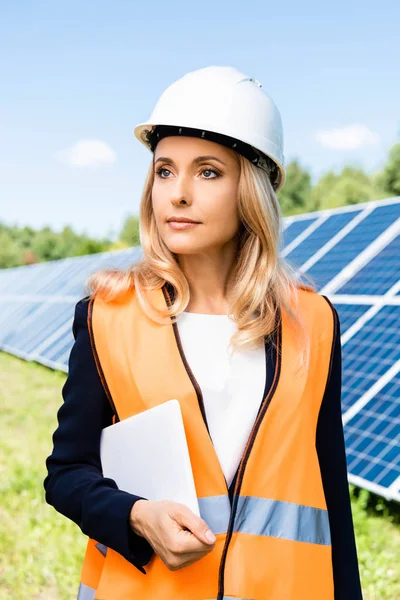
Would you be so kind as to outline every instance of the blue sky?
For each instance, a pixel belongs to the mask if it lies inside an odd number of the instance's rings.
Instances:
[[[0,222],[37,227],[49,225],[57,231],[69,223],[75,231],[97,236],[117,234],[127,214],[137,214],[142,186],[152,154],[133,137],[132,127],[148,118],[158,97],[169,84],[189,71],[209,65],[231,65],[259,80],[277,104],[283,118],[286,162],[296,158],[312,173],[313,181],[326,171],[350,163],[374,172],[384,164],[388,151],[400,136],[400,38],[399,34],[400,4],[397,0],[316,2],[225,1],[181,2],[103,0],[19,0],[15,2],[0,1]]]

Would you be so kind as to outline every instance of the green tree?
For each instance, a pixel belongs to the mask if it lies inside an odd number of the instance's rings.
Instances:
[[[125,220],[119,237],[121,241],[125,243],[129,246],[140,246],[139,225],[139,218],[136,216],[128,216]]]
[[[63,258],[63,246],[59,234],[55,233],[47,226],[37,232],[32,244],[32,251],[36,254],[40,261],[49,261]]]
[[[10,234],[5,228],[0,231],[0,268],[7,268],[22,265],[22,258],[20,250],[17,244]]]
[[[81,256],[90,254],[94,254],[106,251],[109,249],[109,245],[103,241],[89,238],[83,238],[80,242],[76,250],[76,255]]]
[[[376,188],[373,179],[360,168],[348,166],[344,168],[340,174],[335,174],[332,170],[322,176],[311,192],[311,210],[318,210],[327,209],[370,201],[379,197],[379,193]]]
[[[390,196],[400,196],[400,143],[396,143],[390,150],[388,160],[383,170],[383,172],[378,175],[377,182],[382,191]]]
[[[313,187],[311,192],[310,205],[311,210],[319,210],[323,203],[323,199],[331,193],[335,186],[338,180],[338,175],[334,173],[335,172],[331,170],[321,176],[321,177],[318,181]]]
[[[6,226],[0,222],[0,234],[1,238],[0,253],[0,268],[31,264],[39,262],[55,260],[62,258],[96,253],[111,250],[113,245],[108,238],[100,239],[89,238],[86,234],[76,234],[68,225],[59,233],[53,232],[49,227],[45,227],[38,231],[28,227]]]
[[[32,228],[28,226],[26,226],[16,232],[16,237],[18,244],[21,249],[27,249],[31,248],[33,240],[37,232]]]
[[[82,236],[77,235],[71,228],[70,226],[65,226],[59,235],[62,255],[66,257],[71,257],[76,255],[78,249],[82,243]]]
[[[311,178],[309,173],[301,167],[299,163],[296,160],[289,163],[287,167],[285,184],[282,190],[278,194],[278,198],[284,215],[286,216],[296,214],[307,211],[310,200],[311,190]]]

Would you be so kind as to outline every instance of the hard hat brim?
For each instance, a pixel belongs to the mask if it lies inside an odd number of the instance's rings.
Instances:
[[[275,190],[276,194],[281,190],[285,182],[285,171],[284,164],[277,160],[275,152],[270,154],[262,149],[248,142],[241,135],[240,139],[229,136],[222,132],[213,131],[216,137],[211,140],[236,150],[238,149],[233,146],[223,142],[222,139],[218,139],[218,135],[221,138],[229,138],[256,150],[270,159],[279,168],[279,178]],[[172,127],[178,129],[190,129],[202,132],[201,128],[197,127],[188,127],[182,124],[158,123],[143,122],[137,125],[133,130],[133,132],[137,140],[145,146],[148,150],[152,151],[151,145],[147,137],[147,133],[151,131],[156,127]],[[238,151],[252,162],[253,162],[246,153]],[[186,132],[181,135],[191,135]],[[205,137],[199,135],[195,137]]]

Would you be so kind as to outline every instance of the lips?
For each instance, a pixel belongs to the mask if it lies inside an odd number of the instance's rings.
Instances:
[[[186,223],[199,224],[199,222],[187,218],[179,217],[175,217],[177,218],[172,218],[168,219],[168,222]]]
[[[171,220],[166,224],[168,224],[170,229],[178,231],[183,230],[188,230],[193,228],[200,224],[200,223],[195,222],[191,221],[181,221]]]

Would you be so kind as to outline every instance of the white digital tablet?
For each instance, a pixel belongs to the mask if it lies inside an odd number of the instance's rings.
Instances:
[[[152,500],[169,500],[182,503],[189,507],[196,515],[200,516],[193,475],[179,400],[173,399],[145,411],[104,428],[101,435],[100,453],[103,475],[114,480],[119,489]]]

